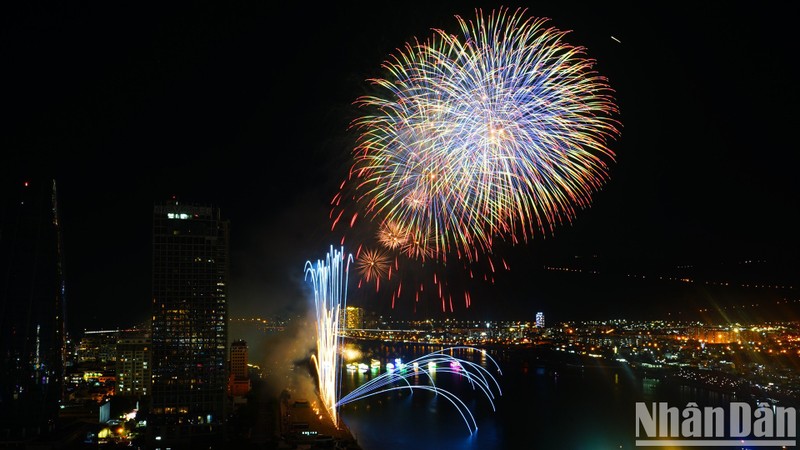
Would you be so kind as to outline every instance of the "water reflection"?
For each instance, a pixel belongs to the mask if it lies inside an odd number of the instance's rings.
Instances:
[[[499,362],[503,374],[497,378],[504,394],[495,401],[496,411],[460,377],[438,376],[436,383],[459,395],[474,413],[478,429],[472,436],[468,433],[456,411],[442,399],[428,393],[411,393],[406,390],[362,400],[342,407],[341,416],[364,450],[423,449],[461,449],[484,450],[518,448],[549,449],[635,449],[635,402],[668,402],[675,405],[685,405],[690,401],[709,406],[725,405],[733,401],[750,401],[745,396],[685,385],[661,379],[658,373],[635,374],[627,365],[595,361],[564,360],[545,351],[534,352],[499,350],[490,352],[490,356]],[[378,359],[383,366],[395,358],[407,360],[442,348],[437,346],[382,343],[362,346],[365,357]],[[374,371],[363,373],[353,373],[343,378],[342,393],[346,393],[375,376]],[[486,357],[480,352],[455,349],[453,354],[465,359],[470,358],[486,368]]]

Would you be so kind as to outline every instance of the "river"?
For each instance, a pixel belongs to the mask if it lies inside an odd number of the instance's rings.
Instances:
[[[477,362],[493,371],[492,358],[498,363],[502,373],[494,373],[502,392],[492,403],[479,391],[473,390],[463,376],[439,373],[435,384],[462,399],[475,418],[477,431],[471,432],[458,410],[441,395],[437,396],[427,391],[404,389],[361,399],[341,407],[340,414],[363,450],[452,449],[492,450],[497,449],[633,449],[636,441],[635,402],[666,402],[680,408],[692,401],[702,406],[722,406],[734,401],[753,401],[733,394],[685,385],[635,373],[626,364],[600,360],[581,360],[550,351],[488,350],[489,360],[480,352],[456,351],[453,356]],[[378,359],[383,366],[397,357],[406,362],[442,347],[358,341],[363,362]],[[344,370],[342,381],[342,396],[373,378],[377,373]]]

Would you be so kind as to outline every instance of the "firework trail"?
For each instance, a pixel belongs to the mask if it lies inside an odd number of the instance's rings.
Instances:
[[[428,354],[413,360],[401,366],[385,372],[361,385],[340,399],[336,406],[340,406],[372,396],[398,390],[422,390],[432,392],[443,397],[453,405],[464,420],[471,435],[477,430],[477,424],[472,413],[463,401],[451,392],[436,386],[434,373],[442,373],[453,374],[465,377],[469,382],[473,389],[479,390],[485,395],[494,411],[495,388],[498,395],[502,394],[499,384],[489,370],[477,363],[446,354],[447,351],[460,350],[469,350],[482,352],[487,359],[492,362],[497,373],[501,373],[500,367],[496,362],[486,351],[471,347],[458,346],[443,349]],[[420,379],[426,384],[417,384]]]
[[[378,93],[361,97],[355,102],[363,112],[351,125],[358,133],[351,171],[334,200],[331,215],[334,229],[352,202],[357,211],[350,215],[351,228],[360,215],[378,225],[381,243],[389,249],[404,251],[408,258],[446,260],[449,253],[469,262],[490,258],[495,238],[516,244],[552,232],[557,225],[571,222],[579,209],[590,207],[592,195],[606,183],[615,154],[607,145],[619,135],[618,109],[606,78],[594,71],[595,60],[587,57],[584,48],[565,42],[566,32],[548,25],[548,19],[526,17],[524,8],[511,12],[506,7],[486,15],[478,9],[473,20],[456,16],[461,33],[452,34],[436,28],[427,40],[408,43],[383,63],[386,76],[370,80]]]
[[[403,388],[411,390],[426,390],[443,396],[459,411],[471,434],[477,430],[477,424],[466,404],[453,393],[437,387],[434,382],[433,372],[457,374],[465,377],[474,389],[479,389],[489,400],[493,409],[494,389],[500,394],[500,386],[489,370],[479,364],[443,353],[459,349],[478,350],[494,364],[496,371],[500,374],[500,367],[485,351],[469,347],[454,347],[440,350],[416,359],[407,364],[414,368],[410,370],[399,366],[397,371],[387,372],[371,380],[340,399],[341,381],[341,353],[344,349],[339,320],[346,305],[349,266],[353,259],[352,255],[345,256],[344,248],[335,251],[332,245],[324,260],[317,260],[316,265],[308,260],[305,265],[305,276],[313,285],[316,314],[317,352],[312,358],[319,380],[319,395],[335,426],[339,427],[339,406],[371,396]],[[416,379],[421,375],[430,383],[421,385],[407,381],[412,377]],[[403,383],[399,388],[397,382]]]
[[[313,286],[316,311],[317,353],[311,357],[317,371],[319,383],[319,395],[335,426],[339,427],[339,422],[337,402],[340,385],[339,375],[340,371],[339,349],[341,345],[341,337],[339,333],[339,325],[340,312],[346,308],[346,296],[350,262],[353,260],[352,255],[345,256],[343,247],[336,251],[332,245],[324,260],[317,260],[316,265],[307,260],[305,267],[305,280],[310,280]]]

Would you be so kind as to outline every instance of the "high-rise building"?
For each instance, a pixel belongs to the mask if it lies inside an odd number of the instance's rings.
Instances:
[[[5,179],[1,190],[0,219],[0,448],[7,441],[28,442],[45,437],[55,430],[63,388],[65,347],[65,291],[61,234],[55,181],[32,181],[6,185]]]
[[[230,353],[230,370],[228,390],[231,397],[241,397],[246,395],[250,389],[250,382],[248,364],[248,349],[246,341],[242,340],[236,340],[231,344]]]
[[[230,374],[235,377],[246,378],[248,377],[248,349],[246,341],[242,340],[236,340],[231,344],[230,355]]]
[[[343,310],[344,317],[344,321],[340,318],[342,325],[341,327],[347,329],[360,329],[364,327],[364,319],[365,313],[363,308],[360,307],[348,306]]]
[[[535,326],[538,328],[544,328],[545,326],[545,322],[544,313],[542,312],[537,312],[535,318]]]
[[[227,374],[227,303],[229,240],[229,222],[221,218],[220,210],[213,206],[183,203],[173,200],[154,205],[153,224],[153,263],[152,372],[152,401],[147,431],[152,448],[207,448],[222,436],[225,413]]]
[[[117,343],[116,358],[116,395],[130,397],[144,397],[151,394],[151,366],[151,341],[149,335],[142,332],[132,333],[124,333]]]

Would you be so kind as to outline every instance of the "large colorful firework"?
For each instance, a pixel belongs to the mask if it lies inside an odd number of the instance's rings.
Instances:
[[[524,242],[539,234],[552,233],[557,225],[572,221],[577,211],[590,205],[593,194],[605,184],[615,155],[607,144],[619,135],[618,109],[606,78],[594,71],[595,61],[586,56],[585,49],[565,42],[566,32],[548,25],[549,19],[526,17],[526,10],[499,9],[486,15],[480,9],[470,21],[456,15],[461,32],[455,35],[436,28],[427,40],[408,43],[383,64],[386,76],[370,80],[378,92],[355,101],[363,112],[352,124],[358,135],[350,176],[333,202],[338,206],[353,199],[359,211],[376,223],[381,232],[380,241],[388,248],[406,249],[408,257],[446,259],[449,253],[472,262],[491,252],[494,239],[506,239],[514,243]],[[334,223],[343,216],[340,210]]]

